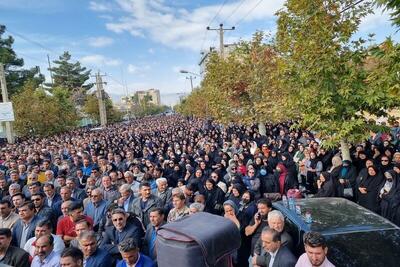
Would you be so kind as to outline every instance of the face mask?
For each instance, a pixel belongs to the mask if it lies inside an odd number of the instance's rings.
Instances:
[[[247,204],[251,201],[248,199],[242,199],[242,202],[245,204]]]
[[[268,174],[267,173],[265,169],[261,169],[260,172],[260,174],[264,176],[264,175]]]
[[[387,178],[387,182],[391,182],[389,183],[393,182],[393,178]]]

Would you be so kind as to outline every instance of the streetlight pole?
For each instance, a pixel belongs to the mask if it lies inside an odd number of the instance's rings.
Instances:
[[[195,90],[194,89],[193,84],[193,79],[197,78],[196,77],[196,76],[200,76],[199,74],[185,70],[180,70],[180,73],[185,74],[193,74],[188,76],[190,77],[186,77],[186,79],[190,79],[191,87],[191,91]]]

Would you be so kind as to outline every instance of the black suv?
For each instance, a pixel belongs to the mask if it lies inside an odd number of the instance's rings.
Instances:
[[[304,252],[302,237],[305,232],[314,231],[319,232],[326,237],[328,244],[328,259],[338,267],[351,266],[397,267],[400,266],[400,228],[384,218],[348,200],[341,198],[310,198],[306,199],[297,199],[295,203],[297,207],[297,213],[292,204],[292,209],[281,201],[273,203],[274,208],[282,212],[286,218],[285,229],[290,233],[294,240],[295,250],[295,254],[299,255]],[[312,223],[306,223],[305,212],[311,213]]]

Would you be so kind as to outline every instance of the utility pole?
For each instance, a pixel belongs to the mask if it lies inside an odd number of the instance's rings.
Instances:
[[[3,102],[9,102],[8,95],[7,87],[6,82],[5,76],[4,65],[0,63],[0,75],[1,91]],[[12,126],[10,121],[6,121],[5,124],[6,131],[6,135],[8,143],[13,144],[14,142],[14,135]]]
[[[186,79],[190,79],[191,89],[192,92],[194,88],[193,85],[193,79],[194,79],[197,77],[195,76],[190,75],[189,77],[186,77]]]
[[[99,107],[100,121],[102,127],[105,127],[107,124],[107,117],[105,105],[103,98],[103,91],[104,93],[103,86],[102,77],[100,74],[100,72],[99,71],[96,75],[96,80],[97,94]]]
[[[214,28],[214,29],[209,27],[208,25],[207,30],[210,30],[219,31],[220,43],[220,56],[223,57],[224,57],[224,32],[230,30],[235,30],[235,29],[234,25],[233,27],[224,29],[223,26],[222,22],[219,26],[219,28]]]
[[[52,85],[52,87],[54,83],[53,78],[51,67],[50,58],[48,53],[47,56],[48,61],[50,76]]]

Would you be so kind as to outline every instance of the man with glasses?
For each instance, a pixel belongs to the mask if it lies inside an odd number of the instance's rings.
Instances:
[[[96,232],[98,228],[102,221],[105,217],[109,203],[109,202],[103,199],[103,194],[101,189],[100,188],[96,188],[91,191],[90,197],[90,201],[85,208],[84,214],[92,218],[94,222],[94,223],[93,227]]]
[[[44,193],[39,192],[41,193],[36,193],[32,195],[31,200],[33,203],[35,207],[36,215],[40,219],[48,219],[52,223],[53,229],[56,225],[56,220],[55,215],[52,209],[48,207],[45,203],[45,197]]]
[[[123,209],[118,208],[112,211],[111,219],[113,224],[113,226],[106,228],[100,247],[106,250],[114,256],[118,256],[119,253],[117,245],[124,240],[129,237],[133,238],[137,244],[141,245],[141,240],[144,235],[144,232],[142,228],[135,224],[127,221],[129,216]]]

